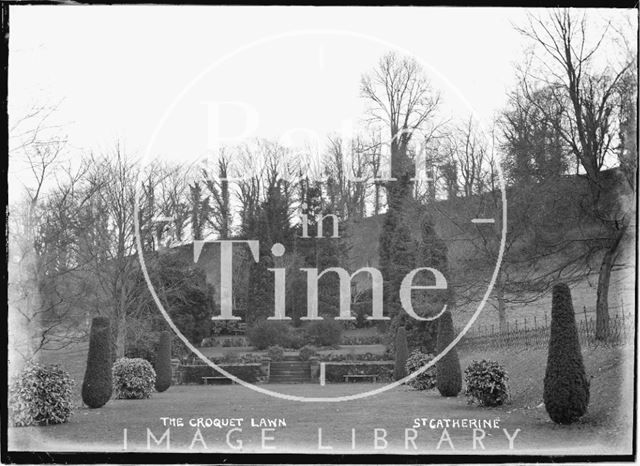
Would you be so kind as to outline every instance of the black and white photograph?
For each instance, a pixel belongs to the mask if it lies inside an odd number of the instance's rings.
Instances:
[[[61,3],[1,5],[6,58],[7,176],[6,232],[7,248],[6,402],[3,414],[2,462],[127,462],[134,463],[340,462],[499,463],[634,461],[636,453],[638,86],[638,8],[632,5],[610,8],[447,7],[428,6],[89,5]]]

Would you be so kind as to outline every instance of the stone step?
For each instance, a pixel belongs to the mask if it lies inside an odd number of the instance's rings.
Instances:
[[[276,367],[278,368],[271,367],[270,370],[271,372],[286,371],[299,371],[306,372],[310,371],[310,368],[306,367]]]
[[[310,363],[308,362],[296,361],[275,361],[277,362],[272,362],[269,364],[273,367],[274,366],[293,366],[306,367],[310,365]]]
[[[309,372],[311,368],[305,367],[307,368],[273,368],[273,366],[270,370],[272,373],[277,372]]]
[[[268,383],[280,383],[284,384],[305,383],[310,383],[312,379],[308,378],[294,378],[296,379],[290,378],[270,378]]]
[[[310,363],[307,361],[301,361],[298,359],[290,356],[281,361],[271,362],[270,369],[269,383],[308,383],[311,379]]]
[[[275,366],[277,367],[271,366],[270,368],[271,372],[278,371],[308,371],[311,369],[307,366]]]
[[[283,361],[295,361],[300,362],[300,359],[298,355],[286,355],[283,357]],[[303,360],[302,362],[304,362]]]

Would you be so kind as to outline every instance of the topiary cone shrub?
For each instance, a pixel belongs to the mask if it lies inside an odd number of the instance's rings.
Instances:
[[[397,329],[395,345],[395,355],[394,378],[396,381],[406,377],[407,373],[406,369],[406,365],[408,357],[408,350],[407,337],[405,327],[402,326]]]
[[[103,406],[110,400],[112,393],[111,358],[110,336],[111,336],[109,319],[104,317],[95,317],[92,321],[90,334],[90,338],[87,365],[82,386],[82,401],[90,408],[98,408]]]
[[[544,387],[543,398],[546,410],[552,421],[561,424],[568,424],[574,422],[586,413],[589,401],[589,382],[586,376],[576,327],[574,311],[570,291],[566,284],[561,283],[553,287],[551,323],[548,358],[544,381]]]
[[[436,363],[436,386],[442,396],[447,397],[454,397],[458,395],[462,388],[462,375],[459,360],[455,346],[443,357]],[[445,311],[438,320],[437,347],[437,354],[441,353],[453,340],[454,336],[454,331],[452,317],[450,311]]]
[[[172,379],[171,356],[171,334],[164,330],[160,335],[155,371],[156,375],[155,388],[157,392],[165,392],[171,385]]]

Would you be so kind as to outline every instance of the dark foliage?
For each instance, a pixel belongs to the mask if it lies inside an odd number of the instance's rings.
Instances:
[[[334,320],[320,320],[318,321],[314,321],[304,327],[308,338],[309,343],[318,346],[335,346],[340,343],[342,331],[342,325],[338,322]]]
[[[268,348],[270,346],[274,346],[278,345],[283,346],[288,346],[290,330],[289,325],[283,322],[277,321],[272,321],[264,320],[256,323],[248,329],[246,336],[251,345],[260,350]]]
[[[576,327],[574,311],[570,291],[566,284],[557,284],[553,288],[551,327],[548,358],[545,376],[543,398],[547,412],[553,421],[560,424],[568,424],[574,422],[587,412],[589,400],[589,383],[585,371]]]
[[[310,345],[306,345],[301,348],[299,352],[299,356],[300,360],[304,361],[308,361],[311,357],[313,357],[317,356],[317,353],[316,348]]]
[[[462,377],[459,359],[455,346],[449,352],[436,363],[436,385],[441,395],[447,397],[454,397],[458,395],[462,388]],[[450,344],[454,337],[454,331],[452,317],[450,311],[445,311],[438,320],[437,352],[440,353]]]
[[[212,325],[211,317],[217,313],[214,296],[215,290],[213,286],[206,283],[206,273],[195,265],[190,256],[173,251],[151,256],[147,260],[147,269],[150,274],[150,278],[159,297],[174,323],[185,337],[194,345],[199,345],[203,339],[211,335]],[[168,330],[167,323],[159,312],[147,289],[147,284],[141,272],[135,276],[135,286],[140,289],[139,302],[133,304],[138,310],[137,317],[140,328],[131,328],[127,333],[125,356],[145,358],[155,366],[158,347],[161,332]],[[178,344],[176,336],[172,350],[177,353],[184,353],[184,345]]]
[[[284,244],[285,250],[290,250],[293,239],[293,231],[289,223],[289,207],[286,192],[287,186],[285,180],[277,180],[268,190],[265,201],[261,204],[254,219],[249,222],[246,233],[248,238],[259,241],[259,262],[251,262],[249,269],[247,300],[247,308],[246,321],[250,325],[267,319],[273,313],[274,305],[274,279],[273,274],[267,270],[275,266],[271,250],[272,246],[276,243]]]
[[[98,408],[103,406],[110,400],[112,393],[112,384],[110,336],[110,322],[108,318],[102,317],[95,317],[92,321],[86,371],[84,377],[82,388],[82,398],[84,403],[91,408]]]
[[[275,362],[278,361],[282,361],[284,358],[284,350],[285,349],[280,346],[276,345],[274,346],[270,346],[267,350],[267,357],[269,357],[271,361]]]
[[[338,214],[324,196],[321,183],[310,183],[307,179],[302,185],[301,197],[306,206],[304,212],[307,216],[307,237],[303,237],[302,225],[297,225],[296,232],[295,250],[300,260],[299,268],[316,268],[320,274],[328,268],[341,266],[341,260],[347,253],[347,242],[345,238],[346,231],[342,223],[338,224],[338,238],[333,238],[334,226],[334,220],[330,214]],[[333,272],[327,272],[318,281],[317,287],[318,299],[318,313],[321,317],[330,318],[336,317],[339,312],[339,276]],[[292,286],[289,293],[291,304],[292,317],[297,320],[307,313],[307,279],[306,272],[299,270],[293,273]],[[318,221],[319,216],[323,216],[322,225]],[[322,226],[322,235],[319,235],[320,226]]]

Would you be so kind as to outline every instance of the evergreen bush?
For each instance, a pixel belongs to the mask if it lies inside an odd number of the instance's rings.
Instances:
[[[312,357],[317,355],[316,348],[310,345],[306,345],[301,348],[299,352],[299,356],[302,361],[307,361]]]
[[[113,382],[115,393],[117,399],[145,399],[150,397],[156,382],[156,374],[152,366],[147,360],[140,358],[120,358],[113,364]]]
[[[56,365],[43,366],[33,363],[28,363],[18,377],[9,387],[8,406],[8,416],[11,424],[17,426],[38,426],[65,423],[70,417],[72,413],[72,389],[74,382],[65,371]]]
[[[282,347],[275,345],[277,346],[270,346],[267,351],[267,355],[271,360],[272,361],[279,361],[283,360],[284,356],[284,350]]]
[[[435,367],[431,365],[431,367],[417,376],[411,379],[408,383],[409,386],[417,390],[425,390],[434,389],[436,382],[436,376]],[[406,366],[407,372],[410,374],[420,369],[430,362],[433,358],[433,355],[421,352],[420,350],[413,350],[407,359]]]
[[[247,332],[247,338],[251,345],[257,349],[262,350],[275,345],[287,345],[290,331],[289,327],[286,323],[282,322],[264,320],[257,322],[250,327]]]
[[[508,376],[504,368],[498,362],[488,360],[474,361],[465,369],[465,379],[466,389],[465,394],[468,398],[469,402],[474,402],[481,406],[486,406],[490,407],[502,405],[508,398]]]

